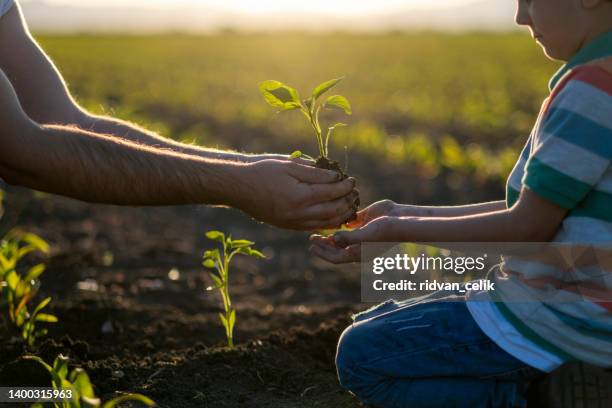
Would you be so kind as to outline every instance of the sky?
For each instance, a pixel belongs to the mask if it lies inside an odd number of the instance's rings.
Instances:
[[[226,29],[253,31],[293,30],[320,31],[330,30],[363,31],[429,29],[455,31],[462,30],[508,30],[514,28],[513,21],[515,1],[511,0],[19,0],[22,5],[26,19],[33,30],[40,32],[151,32],[167,31],[210,32]]]
[[[418,8],[442,8],[470,2],[470,0],[384,0],[380,1],[364,0],[227,0],[46,0],[47,3],[52,4],[88,7],[123,7],[130,6],[154,8],[173,7],[180,5],[193,5],[208,6],[212,8],[254,14],[260,14],[270,12],[307,12],[334,15],[361,14],[392,9],[400,7],[405,8],[411,7]]]

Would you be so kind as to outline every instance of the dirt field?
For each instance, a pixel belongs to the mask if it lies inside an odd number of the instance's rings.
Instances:
[[[59,323],[52,325],[48,338],[39,347],[39,354],[49,362],[60,352],[88,371],[101,396],[110,396],[115,391],[141,392],[165,407],[356,407],[360,404],[337,384],[333,361],[337,339],[350,320],[350,314],[369,306],[360,302],[359,270],[356,266],[333,267],[308,255],[306,233],[285,231],[256,223],[237,210],[200,207],[126,208],[88,204],[53,196],[39,196],[20,189],[10,188],[3,226],[16,225],[39,234],[51,244],[52,251],[38,297],[52,295],[51,312],[59,316]],[[218,320],[221,302],[217,293],[206,291],[211,282],[201,263],[201,252],[212,245],[203,235],[209,229],[218,229],[233,233],[233,237],[253,239],[269,259],[261,261],[237,257],[230,277],[234,303],[238,311],[235,337],[240,347],[230,352],[223,349],[224,332]],[[4,385],[49,385],[48,375],[35,364],[18,360],[23,351],[6,320],[0,320],[0,383]],[[365,203],[384,196],[394,197],[418,194],[419,190],[403,190],[400,182],[368,183],[368,178],[386,179],[381,175],[368,173],[365,165],[356,175],[367,187],[363,189]],[[174,269],[180,273],[177,280],[169,279],[169,272]]]

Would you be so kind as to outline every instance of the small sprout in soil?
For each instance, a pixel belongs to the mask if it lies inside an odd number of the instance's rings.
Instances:
[[[33,348],[38,338],[47,335],[47,329],[41,329],[37,328],[37,323],[54,323],[58,321],[57,316],[41,312],[51,301],[50,297],[45,298],[35,306],[30,304],[37,292],[40,285],[39,277],[43,273],[45,268],[44,264],[38,264],[30,268],[24,273],[19,272],[19,262],[27,255],[33,252],[39,252],[47,254],[49,250],[48,244],[37,235],[16,230],[11,230],[0,242],[0,298],[7,302],[10,320],[21,333],[22,338],[28,347]]]
[[[256,243],[246,240],[235,240],[221,232],[217,231],[210,231],[206,233],[206,237],[211,240],[220,243],[222,251],[218,249],[206,250],[203,256],[203,266],[210,269],[215,269],[208,272],[215,285],[214,288],[209,287],[208,290],[218,289],[222,298],[224,309],[224,313],[219,313],[220,320],[225,329],[227,338],[228,348],[233,349],[233,331],[236,319],[236,312],[232,305],[229,290],[229,269],[231,261],[234,255],[238,254],[242,254],[256,258],[262,259],[266,258],[262,253],[251,247]]]
[[[339,127],[348,125],[341,122],[328,127],[324,138],[319,119],[320,109],[339,109],[348,115],[352,115],[352,108],[347,98],[341,95],[331,95],[324,102],[320,103],[319,98],[341,81],[343,77],[324,82],[317,86],[307,99],[301,100],[297,91],[279,81],[269,80],[260,83],[259,88],[261,93],[268,104],[283,111],[292,110],[299,110],[304,114],[315,133],[320,157],[316,159],[299,151],[292,152],[291,159],[300,157],[315,162],[317,167],[336,171],[345,176],[338,163],[329,159],[329,142],[334,131]]]
[[[113,408],[126,401],[137,401],[149,407],[155,406],[155,402],[142,394],[127,393],[103,403],[95,396],[94,389],[87,373],[81,368],[75,368],[69,372],[68,362],[68,358],[60,354],[55,360],[52,366],[48,364],[41,358],[37,356],[24,356],[24,358],[38,362],[50,373],[52,385],[53,389],[63,393],[59,395],[63,402],[52,404],[56,408],[90,408],[94,407],[105,408]],[[32,408],[42,408],[46,406],[39,402],[33,405]]]

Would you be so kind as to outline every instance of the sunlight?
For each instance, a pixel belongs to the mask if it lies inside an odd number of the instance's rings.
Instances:
[[[247,14],[284,13],[297,13],[304,12],[339,16],[369,13],[397,8],[442,8],[472,1],[474,0],[387,0],[383,2],[374,2],[370,0],[311,0],[307,1],[299,0],[286,0],[282,1],[272,0],[145,0],[46,0],[52,4],[76,5],[90,7],[108,6],[113,7],[171,7],[179,5],[189,5],[212,8],[218,10],[228,10]]]
[[[442,7],[463,2],[466,0],[439,0],[435,3],[430,0],[388,0],[382,3],[369,0],[311,0],[307,2],[296,0],[288,0],[281,2],[277,0],[262,0],[254,1],[232,0],[226,0],[219,2],[209,2],[212,3],[217,3],[221,6],[249,13],[286,12],[313,12],[317,13],[341,15],[380,11],[392,8],[405,7],[428,7],[435,6]]]

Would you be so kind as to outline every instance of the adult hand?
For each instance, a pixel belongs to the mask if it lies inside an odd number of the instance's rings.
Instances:
[[[339,227],[355,214],[355,203],[358,198],[358,192],[355,188],[355,179],[351,178],[341,180],[340,175],[335,172],[299,164],[292,161],[262,160],[244,166],[245,171],[238,187],[237,195],[239,199],[234,205],[259,220],[283,228],[302,230],[315,230]]]
[[[325,237],[320,235],[312,235],[310,238],[312,245],[309,250],[314,254],[330,262],[338,264],[356,262],[361,262],[361,243],[366,242],[393,242],[401,238],[402,222],[410,220],[406,218],[383,216],[375,219],[357,229],[350,231],[338,231],[332,236]]]

